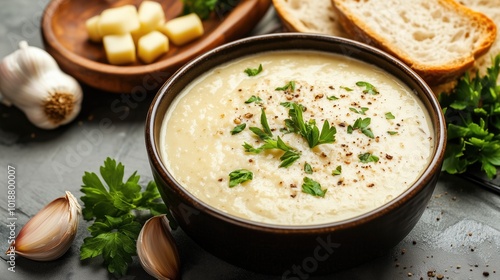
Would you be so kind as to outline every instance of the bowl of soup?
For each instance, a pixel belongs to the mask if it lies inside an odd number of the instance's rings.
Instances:
[[[422,79],[403,63],[378,49],[347,39],[317,34],[283,33],[246,38],[216,48],[187,63],[162,86],[152,103],[146,121],[146,144],[153,175],[163,199],[180,227],[205,250],[234,265],[261,272],[281,275],[287,279],[349,268],[386,253],[409,233],[422,215],[435,187],[441,168],[446,141],[445,122],[436,97]]]

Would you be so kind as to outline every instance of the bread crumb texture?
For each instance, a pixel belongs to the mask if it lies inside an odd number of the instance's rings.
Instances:
[[[402,0],[388,0],[384,1],[364,0],[333,0],[334,5],[344,29],[354,38],[376,46],[396,56],[410,66],[430,84],[438,84],[456,78],[472,67],[476,58],[486,53],[494,42],[497,32],[495,23],[485,15],[472,10],[451,0],[414,0],[410,1]]]

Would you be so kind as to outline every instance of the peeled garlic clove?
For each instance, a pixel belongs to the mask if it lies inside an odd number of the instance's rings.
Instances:
[[[76,235],[77,230],[81,213],[81,208],[76,198],[70,192],[66,191],[66,195],[55,199],[42,209],[23,226],[15,240],[14,245],[15,253],[29,259],[39,261],[49,261],[54,260],[62,256],[70,247]],[[5,253],[11,253],[11,248]]]
[[[167,219],[165,215],[161,215],[150,218],[142,228],[136,243],[137,248],[137,252],[141,265],[148,274],[158,279],[165,279],[170,280],[179,279],[180,267],[180,261],[178,251],[174,239],[171,234],[171,230]]]

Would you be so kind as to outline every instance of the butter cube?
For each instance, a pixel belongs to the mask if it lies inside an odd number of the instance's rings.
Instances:
[[[103,36],[110,35],[123,34],[133,32],[140,28],[140,23],[139,21],[136,7],[132,5],[125,5],[119,7],[107,9],[102,12],[98,23],[98,27],[99,33]]]
[[[138,55],[141,60],[146,63],[151,63],[160,56],[168,51],[169,45],[168,38],[163,34],[157,31],[153,31],[140,38],[138,42]]]
[[[175,18],[169,21],[162,26],[159,30],[166,35],[174,44],[179,46],[187,43],[203,35],[204,31],[203,27],[202,22],[198,15],[193,13],[187,15]]]
[[[97,15],[86,20],[85,24],[89,39],[94,42],[101,42],[102,40],[102,36],[100,35],[98,25],[100,17],[101,16]]]
[[[138,17],[141,27],[142,32],[145,34],[157,29],[157,27],[165,23],[165,15],[162,7],[160,3],[154,1],[150,1],[146,0],[141,3],[138,10]]]
[[[107,58],[110,63],[116,65],[130,64],[136,61],[136,49],[131,35],[128,32],[127,34],[117,35],[107,35],[103,37],[103,42]]]

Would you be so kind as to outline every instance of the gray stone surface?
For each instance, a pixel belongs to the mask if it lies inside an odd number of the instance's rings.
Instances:
[[[124,163],[127,173],[137,170],[143,184],[152,179],[144,144],[144,119],[153,96],[133,96],[110,94],[84,86],[85,96],[82,110],[77,120],[68,126],[52,131],[38,130],[28,122],[20,110],[0,105],[0,194],[0,251],[6,251],[9,233],[8,224],[6,171],[9,164],[16,168],[16,231],[51,200],[62,195],[67,189],[80,198],[81,178],[85,171],[96,171],[106,157],[110,156]],[[406,238],[385,256],[349,270],[326,276],[308,279],[436,279],[436,276],[428,276],[429,271],[444,275],[444,279],[500,279],[500,196],[454,176],[442,175],[432,199],[419,223]],[[10,266],[5,255],[1,253],[0,279],[113,279],[99,261],[79,261],[79,250],[84,238],[89,235],[86,229],[90,224],[82,220],[75,241],[69,251],[60,260],[44,263],[31,261],[18,256],[15,260],[15,273],[8,270]],[[24,39],[31,45],[42,47],[39,26],[41,14],[48,0],[0,0],[0,59],[15,50],[19,40]],[[177,230],[174,234],[180,250],[182,261],[182,279],[258,279],[281,279],[281,277],[262,275],[241,269],[224,262],[202,250],[181,231]],[[272,31],[279,22],[272,11],[254,34]],[[125,279],[151,279],[135,261]],[[305,276],[287,279],[307,279]],[[484,276],[482,272],[489,272],[489,277]],[[107,123],[111,126],[103,127]]]

